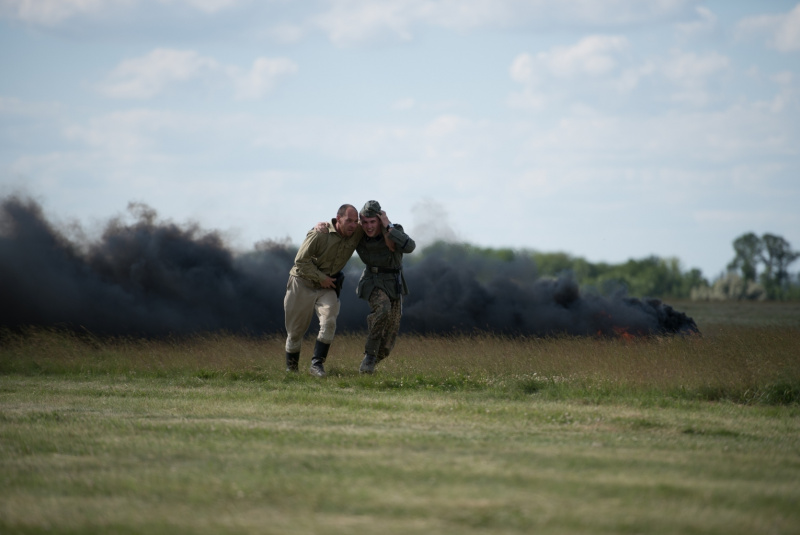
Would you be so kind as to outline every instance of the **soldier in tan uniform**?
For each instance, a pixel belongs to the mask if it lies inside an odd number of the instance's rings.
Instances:
[[[402,312],[402,296],[409,294],[402,270],[402,262],[403,254],[413,252],[416,246],[415,242],[404,232],[402,225],[392,224],[378,202],[373,200],[367,202],[359,213],[361,226],[365,235],[360,240],[356,248],[357,253],[366,266],[358,282],[357,293],[360,298],[368,301],[371,311],[367,318],[368,332],[365,348],[365,355],[359,369],[361,373],[373,373],[378,362],[388,357],[395,343],[399,329]]]
[[[287,337],[285,349],[287,371],[298,371],[302,338],[310,325],[314,312],[318,316],[320,327],[311,362],[310,373],[319,377],[325,377],[324,363],[334,337],[340,305],[338,294],[343,277],[342,271],[358,244],[364,236],[364,232],[358,223],[358,212],[354,206],[346,204],[339,208],[336,218],[326,223],[322,232],[313,229],[309,231],[299,249],[289,276],[284,303]]]

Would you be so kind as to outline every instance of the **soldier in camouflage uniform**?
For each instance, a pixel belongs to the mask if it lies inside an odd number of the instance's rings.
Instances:
[[[377,201],[372,200],[367,202],[359,213],[361,226],[365,234],[356,247],[357,253],[366,266],[358,283],[357,293],[360,298],[368,301],[371,311],[367,318],[368,332],[365,348],[365,355],[359,369],[361,373],[373,373],[378,362],[388,357],[395,343],[401,321],[403,296],[409,294],[402,271],[402,254],[414,252],[416,244],[404,231],[401,225],[391,224],[387,216]]]

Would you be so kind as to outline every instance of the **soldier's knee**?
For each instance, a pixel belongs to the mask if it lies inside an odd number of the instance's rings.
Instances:
[[[329,318],[321,322],[318,337],[319,340],[325,343],[331,343],[334,337],[336,329],[336,318]]]
[[[382,319],[390,318],[391,314],[391,308],[382,306],[375,310],[375,312],[376,316]]]

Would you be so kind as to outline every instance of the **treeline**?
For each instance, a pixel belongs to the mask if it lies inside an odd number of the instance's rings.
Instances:
[[[607,295],[623,292],[633,296],[665,298],[690,298],[692,289],[708,283],[699,269],[683,270],[678,258],[662,258],[651,256],[641,259],[632,259],[620,264],[594,262],[562,252],[548,253],[525,249],[521,250],[484,248],[471,245],[439,242],[426,248],[418,255],[411,255],[406,258],[407,263],[419,262],[426,254],[435,253],[448,260],[450,264],[474,271],[479,282],[489,280],[499,272],[513,272],[515,278],[526,277],[531,280],[542,277],[558,277],[569,275],[585,290]]]
[[[790,275],[788,267],[800,254],[792,251],[789,243],[781,237],[769,234],[759,237],[749,232],[733,242],[734,258],[729,264],[727,272],[710,281],[697,269],[683,269],[679,258],[651,256],[618,264],[594,262],[562,252],[549,253],[526,249],[518,250],[507,248],[483,248],[468,244],[436,243],[405,259],[409,264],[421,261],[428,254],[435,254],[447,260],[448,264],[471,270],[479,281],[488,281],[499,273],[507,272],[516,278],[558,277],[568,274],[585,290],[607,295],[623,292],[633,296],[667,299],[718,300],[800,300],[800,274]]]

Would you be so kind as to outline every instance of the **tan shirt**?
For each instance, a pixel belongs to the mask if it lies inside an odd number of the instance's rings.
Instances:
[[[347,239],[338,233],[332,220],[328,225],[328,232],[317,232],[314,228],[309,231],[299,249],[295,259],[294,265],[290,271],[290,275],[298,277],[311,283],[315,288],[319,288],[326,277],[333,276],[344,268],[365,233],[359,224],[352,236]]]

